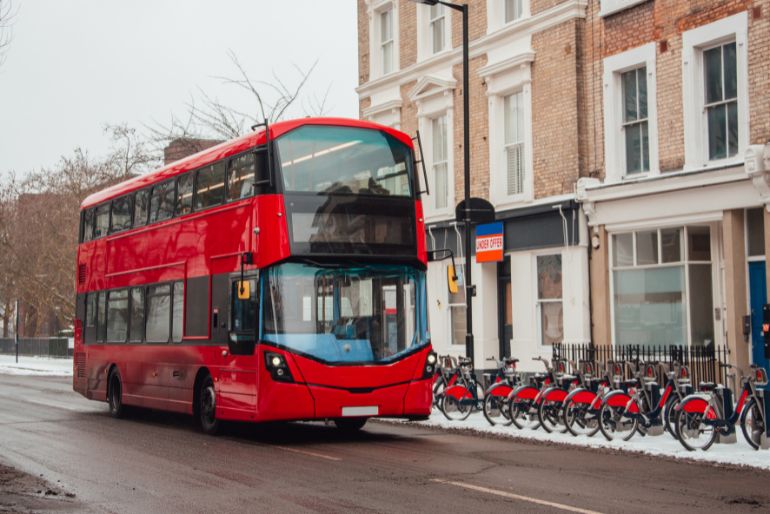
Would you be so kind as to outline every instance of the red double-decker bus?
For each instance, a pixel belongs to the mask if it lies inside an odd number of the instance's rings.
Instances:
[[[194,414],[204,431],[214,433],[222,420],[254,421],[332,419],[342,428],[358,429],[371,417],[423,418],[430,413],[431,378],[435,361],[428,335],[425,275],[427,257],[423,218],[412,141],[407,135],[387,127],[355,120],[309,118],[277,123],[89,196],[82,204],[77,269],[77,294],[73,388],[88,398],[108,402],[111,413],[118,418],[129,405]]]

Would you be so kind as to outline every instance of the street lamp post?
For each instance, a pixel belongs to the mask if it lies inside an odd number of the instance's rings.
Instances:
[[[472,327],[472,299],[475,294],[475,288],[472,284],[471,275],[471,222],[470,193],[470,170],[469,87],[469,47],[468,24],[468,4],[456,4],[439,0],[413,0],[417,3],[428,5],[435,5],[440,4],[460,12],[462,16],[462,25],[463,79],[463,105],[464,169],[464,214],[463,219],[465,231],[465,273],[463,278],[466,294],[466,356],[474,358],[474,339]]]

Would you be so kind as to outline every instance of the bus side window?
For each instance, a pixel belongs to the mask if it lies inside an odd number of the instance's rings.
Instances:
[[[97,320],[97,293],[88,293],[86,296],[86,309],[85,320],[84,341],[86,344],[95,342],[95,335]]]
[[[149,212],[149,205],[150,189],[144,189],[137,192],[135,196],[134,215],[134,226],[137,227],[146,225],[147,223]]]
[[[186,173],[178,177],[177,186],[177,198],[175,211],[175,215],[178,216],[188,214],[192,212],[193,198],[193,183],[194,173]]]
[[[245,278],[242,290],[240,280],[233,280],[231,288],[231,331],[238,333],[255,333],[257,326],[257,315],[258,311],[257,292],[257,282],[255,278]],[[248,293],[248,298],[239,298],[246,295],[242,293]]]
[[[83,235],[82,239],[84,242],[93,240],[94,224],[94,219],[95,209],[92,208],[85,211],[83,217]]]
[[[175,201],[175,184],[173,180],[169,180],[153,187],[150,205],[150,223],[171,218],[173,216]]]
[[[96,328],[96,340],[99,342],[104,342],[106,338],[106,329],[107,325],[106,312],[106,292],[102,291],[102,292],[97,293],[97,299]]]
[[[195,211],[222,204],[224,202],[225,194],[224,181],[225,183],[225,161],[221,161],[197,171],[197,178],[195,186]]]
[[[110,203],[99,205],[96,209],[95,216],[95,221],[94,238],[98,238],[107,235],[110,222]]]
[[[167,283],[148,287],[146,300],[147,304],[146,329],[146,340],[149,342],[160,342],[164,343],[168,342],[170,337],[171,305],[171,285]]]
[[[182,281],[178,281],[173,284],[172,317],[172,342],[181,342],[183,335],[183,322],[184,300],[184,285]]]
[[[252,153],[248,153],[230,160],[228,172],[228,200],[233,201],[253,195],[253,187],[256,170],[256,154]]]
[[[134,197],[128,195],[115,199],[112,203],[111,225],[110,232],[112,233],[122,231],[131,228],[132,201]]]
[[[131,289],[129,339],[132,342],[143,342],[145,333],[145,296],[143,287],[136,287]]]

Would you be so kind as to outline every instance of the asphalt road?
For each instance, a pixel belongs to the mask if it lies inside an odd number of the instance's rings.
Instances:
[[[751,470],[721,468],[645,457],[448,433],[416,426],[369,423],[362,433],[348,436],[322,424],[236,425],[219,438],[199,434],[188,417],[141,411],[122,421],[110,418],[104,403],[89,401],[72,392],[68,379],[0,375],[0,461],[47,481],[72,497],[48,505],[34,504],[32,510],[107,512],[481,512],[711,512],[715,511],[748,512],[770,511],[770,473]]]

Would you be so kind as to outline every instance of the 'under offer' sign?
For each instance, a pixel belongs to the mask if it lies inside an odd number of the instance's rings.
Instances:
[[[503,222],[487,223],[476,226],[476,260],[478,263],[491,262],[499,262],[503,261],[503,252],[504,248],[503,239]]]

